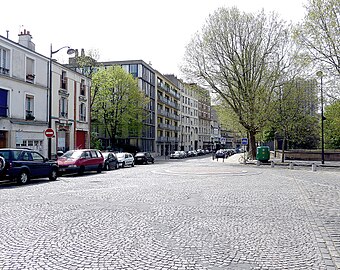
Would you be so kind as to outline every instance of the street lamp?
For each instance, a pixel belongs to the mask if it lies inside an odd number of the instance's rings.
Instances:
[[[49,69],[49,104],[48,123],[48,128],[52,128],[52,55],[60,51],[61,49],[68,48],[67,53],[69,55],[74,53],[76,51],[68,46],[61,47],[61,48],[55,51],[52,50],[52,43],[50,46],[50,50]],[[48,137],[48,158],[51,159],[52,137]]]
[[[325,118],[324,118],[323,93],[323,73],[322,71],[318,71],[316,74],[320,79],[320,87],[321,97],[320,95],[321,103],[321,162],[323,165],[325,160],[324,157],[324,122]]]

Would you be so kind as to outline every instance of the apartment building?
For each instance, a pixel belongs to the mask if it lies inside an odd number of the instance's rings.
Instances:
[[[156,71],[157,83],[157,129],[156,150],[158,155],[169,155],[172,151],[179,150],[180,144],[180,93],[178,85],[174,83],[167,77]]]
[[[185,84],[182,80],[178,79],[175,75],[166,75],[179,89],[181,98],[180,103],[180,135],[179,149],[185,151],[194,150],[199,148],[198,145],[199,140],[198,133],[199,128],[198,109],[198,93],[189,85]]]
[[[203,149],[212,149],[214,145],[213,141],[211,121],[211,99],[209,91],[197,85],[190,85],[197,91],[198,95],[198,119],[199,123],[198,138],[198,148]]]
[[[129,137],[122,140],[118,140],[118,144],[134,149],[144,151],[148,151],[158,155],[168,155],[173,151],[181,149],[185,151],[202,148],[211,148],[210,105],[210,99],[209,92],[201,89],[198,92],[198,86],[185,84],[174,75],[164,75],[142,60],[125,60],[123,61],[115,61],[101,62],[97,63],[97,67],[104,68],[111,66],[119,65],[136,78],[140,89],[149,99],[149,103],[146,108],[148,117],[143,123],[143,132],[140,138]],[[97,129],[98,137],[101,141],[103,148],[111,147],[108,135],[103,131]],[[74,58],[70,58],[68,66],[81,72],[81,69],[77,66]],[[199,103],[201,103],[201,121],[199,118]],[[83,49],[81,56],[85,57]],[[200,127],[200,123],[205,126]],[[91,69],[87,66],[86,70]],[[202,99],[202,91],[204,94]]]
[[[91,80],[87,77],[66,67],[63,65],[53,61],[52,70],[52,117],[51,115],[52,127],[55,132],[55,138],[52,139],[52,158],[56,155],[57,151],[62,151],[64,152],[71,149],[82,149],[90,147],[90,96]]]
[[[149,102],[145,109],[147,117],[143,122],[143,128],[141,137],[130,137],[119,142],[123,145],[129,145],[133,147],[142,151],[146,151],[154,153],[156,150],[156,80],[156,71],[148,64],[141,60],[127,60],[125,61],[116,61],[100,62],[99,65],[105,67],[118,65],[122,67],[125,71],[133,75],[134,78],[137,78],[139,88],[145,95],[149,100]],[[104,145],[103,147],[108,146],[109,142],[108,138],[105,134],[101,134],[101,139]]]
[[[32,42],[30,32],[25,30],[23,33],[19,34],[19,42],[17,43],[0,35],[0,147],[28,147],[37,150],[46,156],[47,152],[47,141],[44,135],[44,130],[47,128],[48,112],[48,82],[47,73],[48,59],[45,57],[35,52],[35,44]]]
[[[90,90],[90,80],[84,76],[66,68],[54,61],[52,63],[52,114],[49,118],[50,83],[49,70],[50,59],[36,52],[35,45],[32,41],[32,36],[29,31],[24,30],[19,36],[19,43],[15,42],[6,37],[0,36],[0,147],[22,147],[34,149],[46,156],[48,155],[48,141],[45,132],[49,125],[50,118],[55,135],[51,140],[51,151],[54,157],[58,150],[64,150],[76,148],[83,148],[89,146],[89,115],[88,106]]]

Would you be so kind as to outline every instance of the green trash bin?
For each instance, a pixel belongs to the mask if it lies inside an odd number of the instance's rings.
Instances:
[[[270,158],[270,148],[267,146],[261,146],[257,147],[256,159],[263,162],[268,162]]]

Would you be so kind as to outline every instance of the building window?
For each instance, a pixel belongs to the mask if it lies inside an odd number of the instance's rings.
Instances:
[[[60,84],[60,88],[63,89],[67,90],[67,82],[66,71],[62,71]]]
[[[26,95],[25,102],[26,117],[25,115],[26,120],[33,120],[35,119],[34,114],[34,96],[30,95]]]
[[[8,115],[8,91],[3,89],[0,89],[0,117],[7,117]]]
[[[34,69],[34,60],[30,58],[26,58],[26,81],[32,83],[34,83],[35,74]]]
[[[9,75],[9,50],[8,50],[4,48],[0,47],[0,74],[5,75]]]
[[[80,113],[79,117],[80,121],[86,121],[86,107],[85,103],[82,103],[80,104],[79,115]]]
[[[137,64],[134,64],[130,65],[130,74],[132,74],[135,78],[138,77],[138,66]]]
[[[68,102],[67,98],[63,97],[61,97],[59,103],[60,101],[59,106],[59,116],[63,118],[67,118],[68,116]]]
[[[81,79],[80,88],[80,95],[85,96],[86,96],[86,93],[85,88],[86,90],[85,84],[85,80],[83,79]]]

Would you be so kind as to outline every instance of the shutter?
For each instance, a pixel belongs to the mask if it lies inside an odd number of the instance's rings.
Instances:
[[[8,91],[3,89],[0,89],[0,116],[7,117],[8,115],[7,116],[8,104]]]

